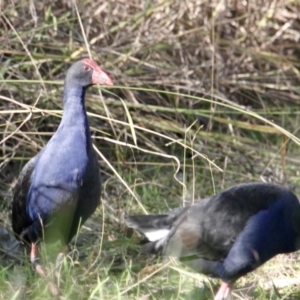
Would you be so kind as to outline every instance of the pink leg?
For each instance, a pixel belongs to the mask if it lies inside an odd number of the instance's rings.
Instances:
[[[48,282],[49,289],[52,295],[57,296],[59,295],[59,291],[56,285],[52,282],[47,279],[47,276],[45,271],[41,264],[38,261],[38,248],[36,243],[32,243],[31,246],[30,260],[34,268],[39,275]]]
[[[223,281],[214,299],[215,300],[226,300],[230,298],[231,291],[232,289],[232,285],[224,282]]]
[[[60,251],[57,256],[56,260],[55,269],[55,274],[57,278],[58,282],[60,282],[60,271],[62,270],[60,270],[63,260],[65,256],[65,254],[68,250],[69,249],[68,245],[64,245],[66,246],[62,246]]]

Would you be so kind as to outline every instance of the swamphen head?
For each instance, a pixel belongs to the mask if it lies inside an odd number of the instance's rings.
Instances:
[[[257,268],[279,253],[290,253],[300,248],[300,205],[296,196],[289,190],[279,185],[262,183],[250,183],[235,186],[209,198],[200,201],[189,207],[179,208],[162,215],[143,215],[131,216],[125,220],[128,226],[142,233],[150,242],[143,247],[144,252],[168,256],[175,256],[180,257],[182,261],[195,270],[199,272],[222,280],[222,284],[214,300],[221,300],[228,299],[234,282],[240,277]]]
[[[62,246],[68,244],[77,232],[80,227],[92,214],[96,209],[100,201],[101,187],[100,174],[97,156],[93,148],[84,101],[86,88],[94,84],[110,86],[114,84],[109,76],[91,59],[85,58],[73,64],[67,72],[64,85],[64,113],[58,129],[44,148],[25,165],[20,174],[15,188],[12,211],[12,223],[15,236],[19,239],[31,245],[31,262],[42,277],[46,276],[41,266],[37,261],[37,243],[44,238],[50,242],[60,241]],[[52,284],[51,288],[54,295],[58,292],[57,288]]]
[[[68,71],[65,79],[65,83],[70,84],[70,82],[72,86],[80,86],[85,88],[95,84],[110,86],[114,85],[112,81],[108,74],[101,69],[93,60],[86,58],[75,63],[70,67]]]

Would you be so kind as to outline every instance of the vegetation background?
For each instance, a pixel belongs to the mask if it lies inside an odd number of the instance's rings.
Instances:
[[[198,198],[209,196],[235,184],[252,181],[276,182],[290,187],[296,194],[300,194],[299,130],[300,126],[300,3],[296,0],[189,0],[142,0],[76,1],[63,0],[59,1],[6,0],[0,2],[0,149],[1,153],[0,172],[1,238],[0,299],[51,299],[46,283],[33,273],[22,248],[17,245],[11,234],[10,212],[13,186],[23,165],[43,147],[56,130],[62,116],[62,85],[65,72],[70,64],[89,54],[109,72],[115,83],[114,87],[106,90],[90,89],[86,98],[86,102],[94,143],[98,150],[103,182],[103,204],[81,230],[61,268],[55,271],[51,258],[44,257],[44,262],[51,275],[59,283],[64,299],[211,299],[220,282],[194,273],[173,261],[166,263],[139,253],[139,238],[124,226],[124,215],[136,213],[159,213],[189,203]],[[238,281],[235,297],[241,299],[300,299],[299,254],[276,257],[262,268]]]

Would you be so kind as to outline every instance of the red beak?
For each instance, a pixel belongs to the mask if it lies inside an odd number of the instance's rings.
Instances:
[[[92,84],[96,84],[110,86],[114,85],[112,80],[107,73],[102,70],[93,60],[86,58],[81,60],[83,62],[89,66],[94,70],[92,76]]]
[[[93,74],[92,77],[92,84],[96,84],[110,86],[114,85],[112,80],[107,73],[104,72],[101,68],[97,66],[97,68],[94,68]]]

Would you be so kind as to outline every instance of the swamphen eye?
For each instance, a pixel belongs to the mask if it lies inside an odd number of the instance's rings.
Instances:
[[[84,71],[88,72],[90,69],[90,67],[86,65],[85,64],[83,68],[84,70]]]

